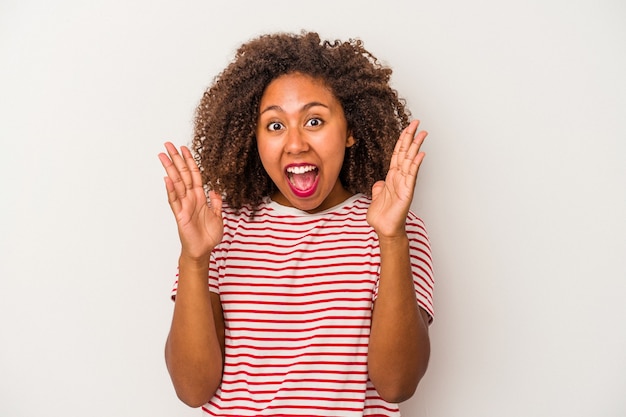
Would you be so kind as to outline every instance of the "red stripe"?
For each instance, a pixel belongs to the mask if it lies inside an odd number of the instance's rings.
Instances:
[[[334,298],[326,300],[314,302],[302,301],[288,301],[284,300],[280,301],[254,300],[239,300],[242,304],[245,303],[253,305],[255,304],[268,305],[291,306],[302,306],[313,305],[332,302],[367,302],[372,301],[370,297],[366,298]],[[222,300],[222,306],[226,312],[226,308],[225,306],[229,304],[229,300]]]
[[[295,311],[283,310],[279,311],[271,310],[245,309],[228,309],[229,313],[236,314],[242,313],[247,314],[266,314],[270,313],[272,314],[291,315],[289,314],[298,315],[307,315],[315,313],[319,313],[329,311],[363,311],[370,310],[370,308],[364,307],[336,306],[338,307],[332,306],[333,307],[320,308],[316,309]]]
[[[301,350],[303,349],[316,347],[327,348],[367,348],[369,344],[365,343],[336,343],[328,344],[316,343],[297,346],[281,346],[279,350],[286,351]],[[261,351],[274,351],[278,349],[275,347],[269,347],[253,345],[239,344],[232,344],[227,341],[226,346],[233,349],[255,349]],[[233,340],[239,340],[237,337]]]

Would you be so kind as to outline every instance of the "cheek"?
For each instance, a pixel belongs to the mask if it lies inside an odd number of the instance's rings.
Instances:
[[[277,163],[276,150],[271,147],[267,142],[257,140],[257,151],[261,162],[266,172],[269,174],[275,169]]]
[[[257,138],[256,143],[257,151],[261,159],[261,160],[265,160],[268,154],[268,150],[267,141],[260,139]]]

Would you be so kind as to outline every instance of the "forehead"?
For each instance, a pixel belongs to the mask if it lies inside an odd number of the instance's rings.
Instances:
[[[338,104],[337,100],[331,90],[323,79],[300,73],[290,73],[278,77],[271,81],[266,88],[261,98],[260,107],[275,105],[299,104],[315,101],[323,102],[328,105],[333,105]]]

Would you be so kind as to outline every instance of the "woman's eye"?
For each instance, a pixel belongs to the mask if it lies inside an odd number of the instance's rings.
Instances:
[[[268,130],[273,131],[281,130],[283,126],[281,123],[277,122],[273,122],[268,125]]]
[[[323,123],[321,119],[317,118],[312,118],[307,121],[306,126],[311,127],[315,127],[319,126]]]

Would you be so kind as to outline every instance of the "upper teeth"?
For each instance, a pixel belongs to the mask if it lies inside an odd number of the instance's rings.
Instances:
[[[287,168],[287,172],[294,174],[303,174],[312,170],[316,169],[315,166],[293,166]]]

